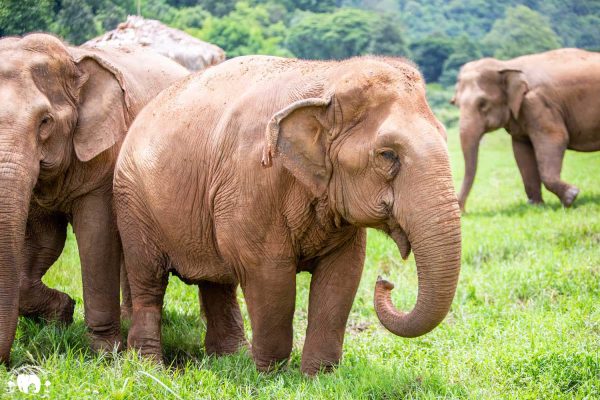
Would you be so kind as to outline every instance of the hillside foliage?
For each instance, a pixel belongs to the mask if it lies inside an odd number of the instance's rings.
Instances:
[[[18,35],[33,31],[50,31],[76,45],[113,28],[129,14],[141,13],[144,17],[158,19],[169,25],[216,44],[225,49],[229,57],[248,54],[267,54],[315,59],[337,59],[364,54],[383,54],[409,57],[419,64],[428,82],[453,83],[458,69],[464,62],[484,56],[492,56],[503,59],[560,47],[577,47],[600,51],[600,0],[580,0],[573,2],[558,0],[501,0],[492,2],[483,0],[194,0],[0,0],[0,35]]]

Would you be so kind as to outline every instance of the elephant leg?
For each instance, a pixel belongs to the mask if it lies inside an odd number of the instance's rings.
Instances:
[[[543,203],[541,188],[542,181],[538,170],[538,166],[533,147],[529,142],[516,140],[513,137],[512,142],[513,152],[519,169],[527,196],[530,204],[538,204]]]
[[[120,284],[121,245],[112,208],[112,197],[109,192],[89,193],[74,204],[73,213],[73,225],[79,249],[82,271],[85,320],[91,334],[91,345],[94,350],[110,350],[121,347],[119,292]]]
[[[538,162],[538,169],[543,183],[546,188],[553,193],[558,196],[564,206],[569,207],[573,202],[579,193],[578,188],[565,182],[560,179],[560,175],[565,151],[567,146],[566,135],[560,134],[548,134],[536,133],[531,135],[531,139],[535,152],[535,156]]]
[[[157,262],[148,262],[146,258],[135,260],[126,257],[128,271],[136,270],[135,278],[130,280],[133,307],[132,312],[132,321],[128,336],[128,347],[139,351],[141,355],[151,358],[158,362],[162,362],[161,330],[162,308],[168,281],[168,272],[157,272],[156,266]]]
[[[66,216],[46,211],[32,204],[30,210],[26,230],[24,253],[20,267],[20,276],[19,313],[24,316],[34,318],[40,318],[70,324],[73,320],[75,301],[66,294],[46,286],[41,279],[62,253],[66,239],[67,223]]]
[[[198,285],[201,299],[201,307],[207,321],[207,329],[205,337],[205,348],[207,354],[216,355],[221,355],[234,353],[247,344],[244,332],[244,327],[243,320],[236,296],[237,285],[212,283],[213,282],[203,281]]]
[[[269,371],[276,363],[288,359],[292,349],[293,335],[293,328],[292,324],[295,304],[296,280],[296,265],[272,265],[272,269],[263,265],[259,271],[248,275],[242,285],[252,327],[252,355],[258,370]]]
[[[121,293],[122,300],[121,305],[121,320],[130,320],[132,313],[132,304],[131,291],[126,270],[123,258],[121,264],[120,271]]]
[[[124,264],[128,279],[132,302],[131,324],[127,340],[128,348],[138,350],[142,356],[151,358],[158,362],[162,362],[161,329],[162,309],[169,276],[165,263],[165,259],[161,251],[148,239],[150,235],[146,235],[146,228],[142,217],[119,220],[121,237],[124,250]]]
[[[365,254],[366,235],[365,230],[361,230],[341,248],[320,259],[312,275],[309,299],[308,324],[302,357],[301,371],[308,375],[313,375],[322,370],[329,370],[340,361],[346,324],[361,277]]]

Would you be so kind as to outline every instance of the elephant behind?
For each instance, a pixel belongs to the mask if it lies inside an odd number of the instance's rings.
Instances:
[[[460,232],[459,209],[452,182],[443,126],[436,120],[426,101],[424,83],[417,69],[400,59],[357,58],[340,62],[320,62],[257,56],[236,58],[184,80],[163,92],[140,113],[126,138],[115,171],[114,187],[118,224],[122,236],[133,301],[133,318],[127,344],[152,357],[161,358],[161,309],[170,271],[200,289],[207,326],[205,345],[208,354],[232,353],[245,343],[243,323],[234,292],[239,283],[245,296],[253,332],[252,353],[258,369],[265,369],[290,355],[297,272],[308,271],[312,274],[307,329],[301,368],[307,375],[335,365],[340,359],[346,322],[359,283],[364,262],[367,226],[379,229],[393,237],[404,259],[413,249],[420,279],[416,307],[407,315],[396,310],[390,300],[391,283],[379,280],[375,292],[375,308],[383,325],[398,336],[413,337],[428,333],[444,319],[454,296],[460,267]]]
[[[560,49],[543,53],[524,56],[506,61],[487,58],[465,64],[459,73],[455,95],[452,102],[460,108],[460,137],[465,163],[465,174],[459,197],[461,208],[465,208],[467,197],[472,187],[476,172],[480,140],[484,133],[503,128],[511,135],[513,151],[525,188],[530,203],[542,203],[541,184],[557,196],[566,208],[572,204],[580,191],[577,187],[561,180],[560,176],[564,154],[567,149],[586,152],[600,150],[600,54],[576,49]]]
[[[144,105],[166,86],[188,74],[187,70],[169,59],[141,49],[105,50],[82,47],[68,47],[52,35],[32,34],[21,38],[11,37],[0,40],[0,222],[2,226],[0,233],[0,363],[7,363],[16,328],[18,314],[68,322],[72,320],[74,301],[66,294],[46,287],[41,278],[62,252],[66,237],[67,224],[72,223],[77,241],[82,268],[85,317],[94,348],[110,348],[120,345],[119,296],[119,270],[122,253],[112,206],[112,176],[119,149],[129,126]]]

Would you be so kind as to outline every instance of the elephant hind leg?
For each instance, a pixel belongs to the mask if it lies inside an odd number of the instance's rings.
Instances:
[[[237,352],[240,348],[247,345],[247,343],[244,333],[244,327],[243,320],[237,300],[236,295],[236,291],[237,285],[212,283],[213,282],[203,281],[198,285],[200,294],[202,311],[207,321],[207,329],[205,337],[205,347],[207,354],[216,355],[218,356]]]
[[[139,351],[141,355],[154,359],[158,362],[162,361],[161,330],[161,324],[162,308],[168,280],[168,273],[165,263],[158,254],[150,255],[147,247],[143,254],[137,251],[135,245],[129,247],[125,254],[125,262],[131,291],[132,303],[132,310],[131,325],[128,336],[128,347]],[[128,245],[130,241],[123,241],[124,246]]]
[[[41,280],[50,267],[54,264],[61,254],[66,240],[67,219],[64,215],[47,212],[32,204],[30,211],[26,231],[23,262],[20,267],[20,287],[19,314],[27,317],[58,321],[68,324],[72,322],[75,303],[68,295],[57,290],[47,287]]]
[[[548,120],[544,120],[537,129],[533,129],[530,134],[530,139],[535,152],[535,157],[537,161],[539,174],[545,187],[559,198],[564,207],[568,207],[573,203],[579,193],[579,188],[560,179],[564,155],[567,148],[568,140],[568,133],[564,124],[550,118]]]
[[[117,194],[116,199],[117,220],[122,243],[124,258],[124,265],[130,290],[132,306],[131,323],[127,341],[128,347],[139,351],[142,355],[162,362],[161,333],[161,313],[168,280],[168,259],[156,243],[156,235],[151,231],[152,221],[145,212],[134,212],[123,205],[130,204],[130,199],[120,201]]]

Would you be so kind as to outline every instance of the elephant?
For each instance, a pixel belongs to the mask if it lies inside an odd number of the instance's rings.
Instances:
[[[484,133],[503,128],[511,135],[513,152],[521,175],[529,203],[535,204],[542,203],[541,184],[557,196],[565,207],[569,207],[580,193],[577,187],[561,180],[560,176],[564,154],[567,149],[585,152],[600,151],[600,54],[577,49],[559,49],[542,53],[523,56],[507,61],[485,58],[465,64],[459,72],[455,95],[450,102],[460,107],[460,138],[465,164],[465,174],[459,197],[460,208],[465,210],[466,200],[473,184],[477,166],[479,143]]]
[[[392,283],[382,279],[376,283],[374,305],[382,325],[398,336],[415,337],[431,331],[446,317],[453,299],[459,274],[461,246],[460,213],[450,170],[445,131],[427,104],[423,79],[414,65],[400,59],[365,57],[339,61],[310,61],[264,56],[244,56],[230,60],[176,83],[148,104],[133,123],[117,160],[113,187],[117,219],[132,296],[133,310],[127,345],[149,359],[161,360],[161,314],[169,272],[198,287],[207,324],[204,346],[207,354],[219,355],[232,353],[247,345],[235,289],[240,285],[246,302],[252,330],[251,354],[259,371],[268,371],[291,355],[297,272],[311,272],[307,331],[300,369],[309,376],[334,367],[341,359],[345,327],[365,261],[366,228],[373,227],[389,234],[405,259],[413,249],[418,270],[418,297],[414,309],[406,315],[395,308],[391,300]]]
[[[60,255],[65,243],[68,223],[72,224],[78,245],[82,271],[85,320],[89,330],[92,349],[120,347],[119,272],[122,254],[112,202],[112,175],[120,146],[132,120],[146,103],[165,87],[188,74],[186,69],[165,57],[140,49],[96,49],[89,47],[70,47],[50,34],[30,34],[23,37],[10,37],[0,40],[0,220],[3,228],[0,232],[0,363],[8,365],[19,314],[68,323],[73,320],[74,301],[66,294],[47,287],[40,279]]]

